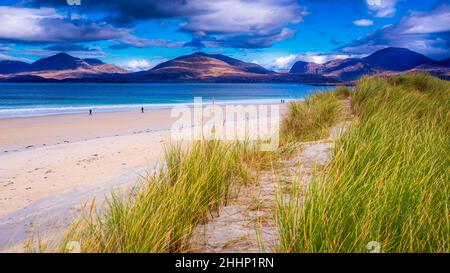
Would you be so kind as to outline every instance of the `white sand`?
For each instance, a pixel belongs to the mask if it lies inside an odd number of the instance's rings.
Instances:
[[[41,230],[43,226],[64,224],[78,214],[83,203],[94,197],[100,199],[119,186],[127,187],[138,182],[140,177],[153,170],[163,159],[163,144],[169,140],[170,113],[166,110],[154,110],[145,114],[125,113],[107,113],[88,118],[81,115],[70,115],[34,118],[0,120],[1,141],[0,166],[0,250],[26,239],[28,233]],[[88,140],[79,140],[86,136]]]

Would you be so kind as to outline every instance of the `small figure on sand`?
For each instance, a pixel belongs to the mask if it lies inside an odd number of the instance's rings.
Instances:
[[[141,113],[144,113],[144,107],[141,107]]]
[[[89,109],[89,114],[91,117],[92,113],[92,109]]]

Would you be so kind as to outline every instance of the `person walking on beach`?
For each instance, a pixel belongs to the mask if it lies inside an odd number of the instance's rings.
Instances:
[[[93,115],[92,114],[92,109],[89,109],[89,116]]]
[[[141,107],[141,113],[144,113],[144,107]]]

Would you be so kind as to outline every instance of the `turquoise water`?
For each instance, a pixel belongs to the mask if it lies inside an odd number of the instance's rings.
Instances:
[[[84,113],[91,109],[96,112],[124,111],[129,110],[139,110],[142,106],[148,109],[170,108],[177,104],[192,104],[195,97],[202,97],[204,103],[209,103],[213,100],[219,104],[231,103],[278,102],[282,99],[289,100],[301,99],[310,94],[328,88],[296,84],[62,84],[0,84],[0,118],[34,116],[73,113]]]

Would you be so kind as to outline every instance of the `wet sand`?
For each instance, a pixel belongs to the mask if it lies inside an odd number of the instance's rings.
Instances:
[[[94,113],[91,117],[87,114],[72,114],[35,117],[18,118],[0,119],[0,153],[4,154],[16,151],[57,144],[66,143],[104,137],[146,132],[157,130],[169,129],[175,118],[170,118],[170,109],[147,110],[143,115],[138,108],[137,111],[101,113]]]

